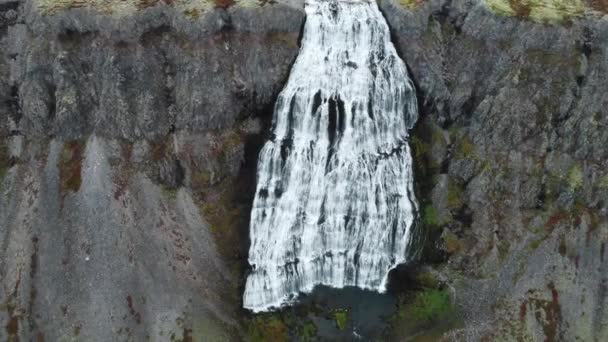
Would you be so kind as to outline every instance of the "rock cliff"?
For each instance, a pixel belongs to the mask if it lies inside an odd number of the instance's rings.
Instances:
[[[545,1],[546,8],[538,8],[521,1],[419,1],[405,7],[389,2],[383,2],[384,13],[392,25],[395,39],[417,82],[423,118],[416,130],[412,143],[417,157],[419,189],[425,199],[421,217],[430,234],[435,237],[446,263],[439,267],[448,281],[461,311],[464,327],[453,335],[457,338],[477,339],[598,341],[607,339],[605,245],[608,232],[607,144],[605,75],[608,68],[608,22],[604,15],[607,8],[599,2],[579,3],[580,8],[559,7],[560,1]],[[517,4],[529,6],[525,12]]]
[[[298,48],[298,39],[304,13],[285,4],[250,8],[239,6],[196,11],[160,3],[131,12],[104,12],[92,6],[46,2],[2,2],[0,75],[1,158],[0,243],[0,340],[142,340],[185,340],[189,339],[242,340],[240,298],[247,241],[246,223],[253,192],[257,141],[268,120],[272,104],[285,79]]]

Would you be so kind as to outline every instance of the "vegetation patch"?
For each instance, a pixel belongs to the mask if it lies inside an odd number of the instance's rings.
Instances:
[[[416,8],[426,1],[427,0],[399,0],[399,4],[411,10],[415,9]]]
[[[349,319],[349,313],[348,309],[337,309],[332,312],[333,319],[336,325],[337,329],[343,331],[347,326]]]
[[[424,227],[431,228],[429,229],[434,229],[438,227],[441,223],[438,217],[438,215],[436,209],[430,204],[426,204],[422,209],[422,220]]]
[[[473,143],[469,137],[465,135],[458,141],[458,142],[455,149],[454,158],[457,159],[473,159],[474,155],[475,147]]]
[[[419,237],[421,254],[425,261],[436,262],[440,262],[445,261],[445,254],[439,247],[441,232],[441,226],[450,222],[451,218],[449,215],[440,216],[431,199],[430,195],[437,184],[438,176],[441,172],[442,167],[440,159],[446,157],[442,155],[433,156],[433,151],[432,147],[444,145],[447,148],[443,130],[430,121],[424,116],[416,125],[411,135],[410,144],[413,161],[416,194],[420,204],[418,216],[419,221],[417,221],[415,235]],[[459,197],[455,191],[452,195],[452,199]]]
[[[462,206],[462,202],[463,188],[459,183],[452,179],[451,178],[448,184],[447,202],[448,208],[452,210],[460,208]]]
[[[317,332],[317,328],[312,321],[306,321],[298,330],[298,337],[300,342],[311,342],[316,340]]]
[[[424,288],[439,288],[441,284],[440,283],[439,279],[432,273],[427,271],[428,272],[421,272],[416,275],[415,280],[416,278],[416,283],[420,285]]]
[[[412,152],[412,156],[414,160],[415,173],[419,177],[429,177],[433,171],[433,167],[430,163],[431,159],[428,155],[430,151],[430,146],[416,135],[411,138],[410,144]]]
[[[442,239],[445,251],[449,254],[453,254],[461,250],[462,248],[462,244],[461,242],[455,234],[448,230],[445,230],[442,235]]]
[[[251,320],[248,329],[248,337],[251,342],[260,342],[275,341],[277,342],[288,341],[288,328],[281,318],[278,314],[268,314],[255,317]]]
[[[608,175],[606,175],[602,177],[599,182],[599,187],[604,189],[608,189]]]
[[[81,176],[83,159],[86,146],[86,141],[82,140],[73,140],[64,142],[58,165],[59,170],[60,188],[61,193],[64,195],[69,192],[78,192],[81,186],[82,180]]]
[[[318,319],[329,319],[333,320],[333,311],[328,311],[328,308],[322,308],[314,304],[306,304],[298,303],[293,306],[276,312],[256,314],[251,317],[246,321],[247,331],[247,340],[252,342],[285,341],[293,341],[306,342],[319,341],[319,330],[313,321],[315,317]]]
[[[578,190],[582,187],[583,183],[583,174],[579,166],[577,165],[573,165],[569,170],[567,176],[567,184],[569,189],[574,192]]]
[[[423,336],[434,337],[430,340],[440,340],[441,335],[455,326],[458,322],[456,308],[452,301],[448,290],[440,288],[424,288],[410,295],[404,295],[399,299],[398,310],[391,320],[393,325],[391,340],[411,340],[413,336]]]
[[[448,291],[445,289],[428,289],[417,294],[412,302],[404,308],[403,313],[418,325],[429,325],[440,320],[447,318],[453,311],[452,305]]]
[[[533,251],[539,248],[542,243],[548,238],[548,235],[546,235],[539,238],[533,240],[528,244],[527,248],[532,251]]]
[[[583,16],[586,8],[585,4],[580,0],[484,0],[486,6],[493,12],[499,15],[509,16],[540,23],[564,23],[570,21],[571,19]]]
[[[203,12],[207,12],[215,8],[220,8],[225,9],[235,5],[247,7],[261,6],[268,2],[267,0],[164,0],[38,0],[38,10],[44,15],[52,15],[62,11],[80,8],[88,8],[93,9],[103,14],[121,16],[128,15],[155,6],[169,6],[177,9],[185,15],[193,19],[199,18]]]

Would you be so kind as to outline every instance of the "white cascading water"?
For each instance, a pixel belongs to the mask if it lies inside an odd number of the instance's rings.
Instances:
[[[389,271],[397,265],[406,261],[411,229],[416,211],[408,133],[417,119],[417,107],[414,88],[408,76],[407,69],[391,42],[389,29],[375,2],[362,0],[307,0],[305,7],[307,17],[300,51],[287,84],[277,100],[273,121],[273,135],[260,152],[257,189],[251,215],[249,262],[253,268],[247,280],[243,306],[257,313],[287,304],[301,293],[311,292],[316,285],[325,285],[337,288],[352,286],[384,292]]]

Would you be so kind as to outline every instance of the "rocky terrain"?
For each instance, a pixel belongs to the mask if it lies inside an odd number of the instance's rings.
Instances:
[[[315,325],[295,323],[284,315],[252,316],[240,308],[248,242],[248,216],[254,189],[257,152],[268,131],[274,99],[285,82],[297,51],[304,15],[302,2],[164,1],[116,1],[0,0],[0,331],[0,340],[249,340],[314,339]],[[393,285],[400,307],[387,321],[383,339],[602,341],[608,338],[606,243],[608,239],[608,137],[607,129],[608,5],[605,1],[515,0],[385,0],[379,3],[392,29],[393,39],[417,86],[421,114],[411,140],[415,161],[422,236],[420,261],[395,275]],[[347,311],[333,312],[338,329],[349,319]]]

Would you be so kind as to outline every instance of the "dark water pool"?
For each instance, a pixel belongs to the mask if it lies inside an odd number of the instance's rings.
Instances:
[[[395,297],[389,294],[382,294],[353,287],[349,287],[342,289],[335,289],[319,285],[311,294],[302,296],[293,309],[300,312],[300,317],[304,310],[306,317],[314,323],[317,329],[317,337],[322,340],[333,341],[370,341],[379,340],[387,325],[387,320],[395,312],[397,303]]]

